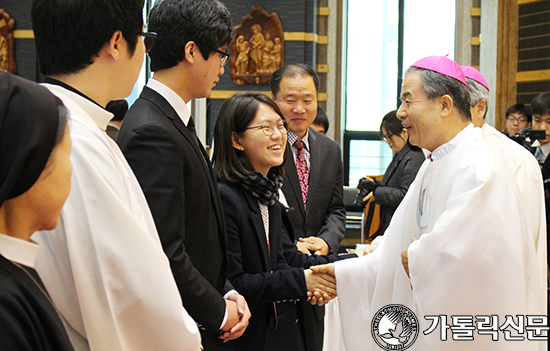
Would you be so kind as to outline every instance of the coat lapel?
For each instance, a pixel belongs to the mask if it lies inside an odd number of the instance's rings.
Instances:
[[[303,207],[303,200],[301,190],[300,183],[294,159],[291,153],[288,158],[287,163],[285,167],[285,177],[288,177],[289,182],[289,186],[291,190],[292,194],[286,196],[293,195],[297,200],[297,207],[299,207],[302,215],[305,219],[305,211]],[[288,144],[289,149],[290,148],[290,144]],[[292,150],[289,151],[292,153]]]
[[[218,222],[220,241],[225,251],[227,244],[227,240],[225,230],[225,220],[222,214],[221,204],[221,200],[217,186],[214,181],[215,178],[212,167],[207,154],[202,145],[195,134],[186,127],[180,117],[170,104],[159,94],[153,90],[145,86],[140,96],[141,97],[157,105],[167,117],[172,120],[174,126],[188,142],[201,160],[201,166],[204,169],[205,173],[210,175],[207,180],[211,195],[213,204]]]
[[[315,203],[317,195],[316,191],[314,184],[321,184],[321,178],[322,174],[321,169],[322,156],[324,153],[324,148],[322,143],[320,143],[316,135],[315,135],[310,128],[309,133],[309,140],[310,163],[309,175],[308,198],[308,203]],[[309,212],[310,206],[307,206],[306,217]]]

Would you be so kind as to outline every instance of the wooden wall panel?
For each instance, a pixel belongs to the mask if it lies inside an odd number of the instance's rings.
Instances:
[[[518,6],[516,1],[499,1],[498,6],[498,12],[499,16],[497,38],[498,38],[497,47],[497,86],[495,102],[495,126],[498,130],[502,130],[505,125],[505,112],[509,106],[516,103],[517,94],[516,75],[518,60]]]
[[[533,98],[537,95],[541,93],[550,91],[550,0],[538,1],[519,1],[518,17],[519,21],[518,34],[518,62],[516,78],[517,86],[517,102],[523,103],[529,105]]]

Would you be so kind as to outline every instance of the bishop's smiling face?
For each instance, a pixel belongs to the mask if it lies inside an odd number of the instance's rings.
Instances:
[[[403,127],[406,129],[409,135],[409,140],[411,144],[433,151],[436,148],[442,144],[440,136],[443,130],[441,120],[438,116],[439,99],[429,100],[423,88],[421,78],[422,70],[414,70],[405,76],[402,86],[401,98],[402,102],[397,112],[397,117],[402,120]]]

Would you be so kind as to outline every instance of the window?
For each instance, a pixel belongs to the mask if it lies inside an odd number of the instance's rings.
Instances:
[[[387,0],[379,1],[347,0],[347,27],[344,32],[347,49],[346,54],[344,112],[345,120],[344,143],[345,185],[355,186],[361,176],[383,174],[392,159],[392,153],[386,143],[380,140],[378,134],[381,119],[388,112],[398,108],[401,79],[404,70],[418,59],[430,55],[447,55],[454,59],[455,31],[455,0]]]

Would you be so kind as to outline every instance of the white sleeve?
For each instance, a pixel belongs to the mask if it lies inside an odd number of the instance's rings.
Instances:
[[[200,335],[196,324],[183,307],[181,299],[170,269],[168,260],[163,251],[144,197],[135,178],[127,166],[105,142],[75,131],[84,127],[72,123],[73,146],[71,160],[73,168],[71,192],[62,212],[62,222],[54,232],[40,232],[33,236],[41,245],[41,253],[37,261],[37,269],[58,308],[75,331],[88,341],[91,350],[200,350]]]

